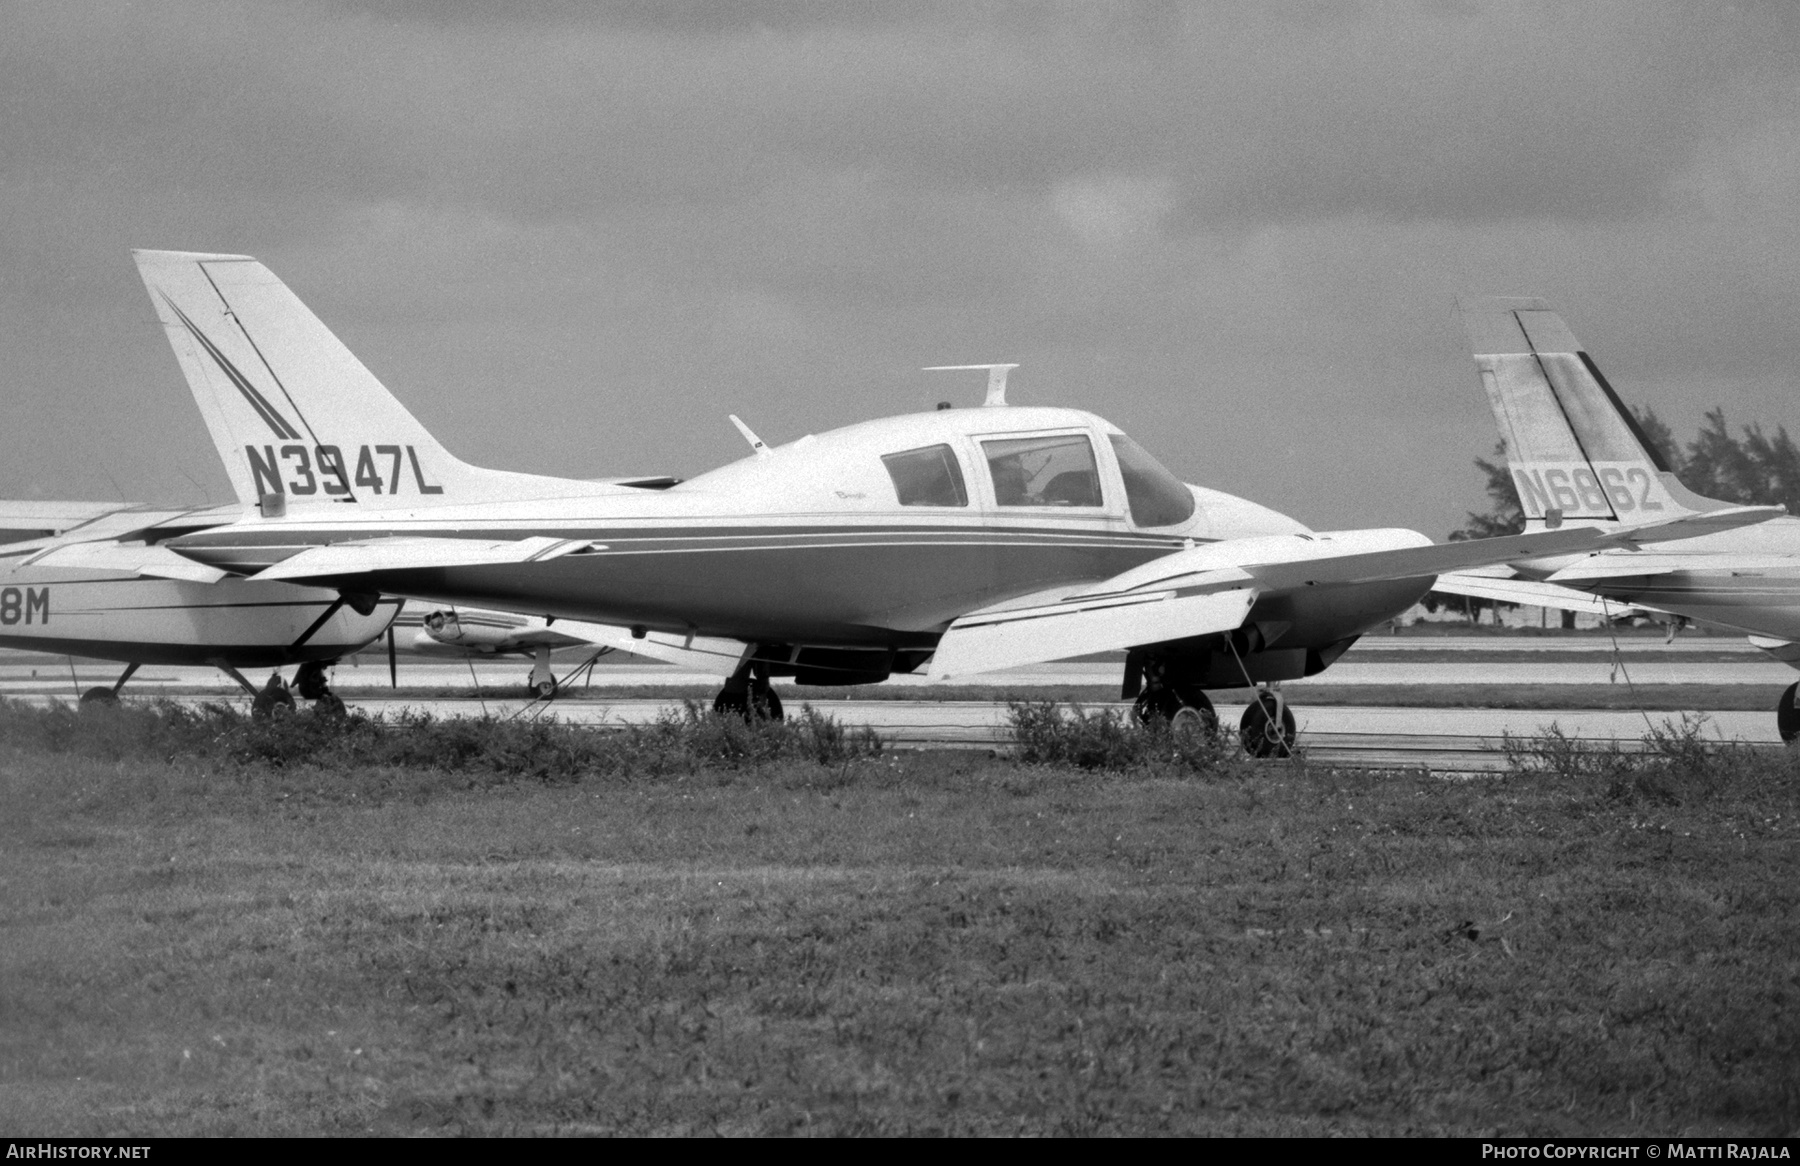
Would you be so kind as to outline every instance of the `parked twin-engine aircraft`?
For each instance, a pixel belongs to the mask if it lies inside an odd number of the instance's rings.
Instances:
[[[250,579],[330,587],[366,606],[383,594],[493,608],[611,627],[637,652],[711,659],[726,680],[716,707],[744,711],[769,705],[771,676],[809,684],[867,683],[928,667],[934,679],[1109,650],[1128,650],[1123,689],[1144,716],[1210,716],[1205,688],[1259,686],[1320,672],[1366,631],[1411,606],[1440,572],[1514,559],[1681,538],[1765,519],[1770,508],[1685,507],[1672,498],[1647,523],[1605,530],[1570,524],[1511,538],[1439,545],[1409,530],[1311,531],[1291,518],[1232,495],[1183,484],[1114,425],[1077,409],[1007,407],[1003,367],[991,371],[988,407],[889,417],[769,447],[751,435],[752,456],[687,481],[586,482],[477,468],[452,457],[274,275],[250,257],[137,251],[140,272],[240,498],[255,511],[159,535],[156,549]],[[1292,713],[1265,687],[1247,710],[1241,731],[1253,752],[1281,751],[1293,739]]]
[[[1571,522],[1619,526],[1672,513],[1728,506],[1690,493],[1677,479],[1561,318],[1543,300],[1483,298],[1462,303],[1479,377],[1498,424],[1528,530]],[[1605,551],[1525,561],[1440,576],[1436,590],[1500,600],[1577,610],[1642,608],[1745,633],[1756,646],[1800,669],[1800,518],[1781,517],[1753,527],[1711,534],[1652,552]],[[1799,682],[1784,691],[1777,704],[1777,725],[1785,741],[1800,739],[1800,713],[1794,705]]]
[[[329,699],[323,668],[381,635],[402,603],[387,597],[359,611],[335,592],[285,583],[247,581],[157,547],[154,540],[190,526],[189,512],[151,509],[118,503],[0,502],[0,646],[124,662],[126,666],[117,683],[83,692],[82,701],[112,700],[142,664],[213,665],[258,697],[261,693],[239,669],[297,664],[296,686],[308,699]],[[286,690],[267,690],[274,700]]]

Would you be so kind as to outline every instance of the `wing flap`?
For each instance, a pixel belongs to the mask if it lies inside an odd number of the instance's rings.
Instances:
[[[332,578],[375,572],[541,562],[571,554],[592,553],[606,547],[584,540],[540,536],[516,540],[494,540],[422,537],[399,537],[335,544],[306,549],[252,576],[259,580],[294,580]]]
[[[1185,596],[1171,590],[1143,592],[1130,596],[1083,601],[1079,600],[971,614],[954,621],[937,646],[929,677],[934,680],[1235,629],[1241,626],[1257,595],[1253,590],[1241,589]]]

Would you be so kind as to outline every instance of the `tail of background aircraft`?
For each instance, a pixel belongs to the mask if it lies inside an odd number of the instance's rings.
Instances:
[[[1542,299],[1480,298],[1459,301],[1479,376],[1504,441],[1509,467],[1529,526],[1555,526],[1568,520],[1642,522],[1717,510],[1736,505],[1701,497],[1683,487],[1561,318]]]
[[[445,450],[316,316],[263,264],[246,256],[138,250],[132,254],[240,500],[276,513],[292,502],[341,502],[380,507],[489,502],[514,498],[617,493],[619,486],[483,469],[460,461]]]

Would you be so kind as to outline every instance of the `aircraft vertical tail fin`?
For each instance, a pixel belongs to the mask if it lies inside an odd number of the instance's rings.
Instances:
[[[1736,506],[1694,494],[1680,482],[1559,315],[1540,299],[1482,297],[1459,300],[1479,377],[1503,439],[1509,468],[1529,525],[1556,525],[1568,520],[1639,523]]]
[[[317,501],[412,507],[532,496],[604,493],[618,489],[595,483],[482,469],[453,457],[284,283],[258,261],[248,256],[140,250],[132,255],[240,500],[249,503]]]

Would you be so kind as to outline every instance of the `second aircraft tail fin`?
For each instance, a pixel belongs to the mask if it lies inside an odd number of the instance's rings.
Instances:
[[[621,487],[478,468],[453,457],[279,278],[249,256],[140,250],[133,257],[241,502],[256,504],[319,501],[411,507],[536,496],[618,492]]]
[[[1736,506],[1696,495],[1682,485],[1559,315],[1540,299],[1482,297],[1459,300],[1478,373],[1503,439],[1510,472],[1528,523],[1555,526],[1566,520],[1642,522]]]

